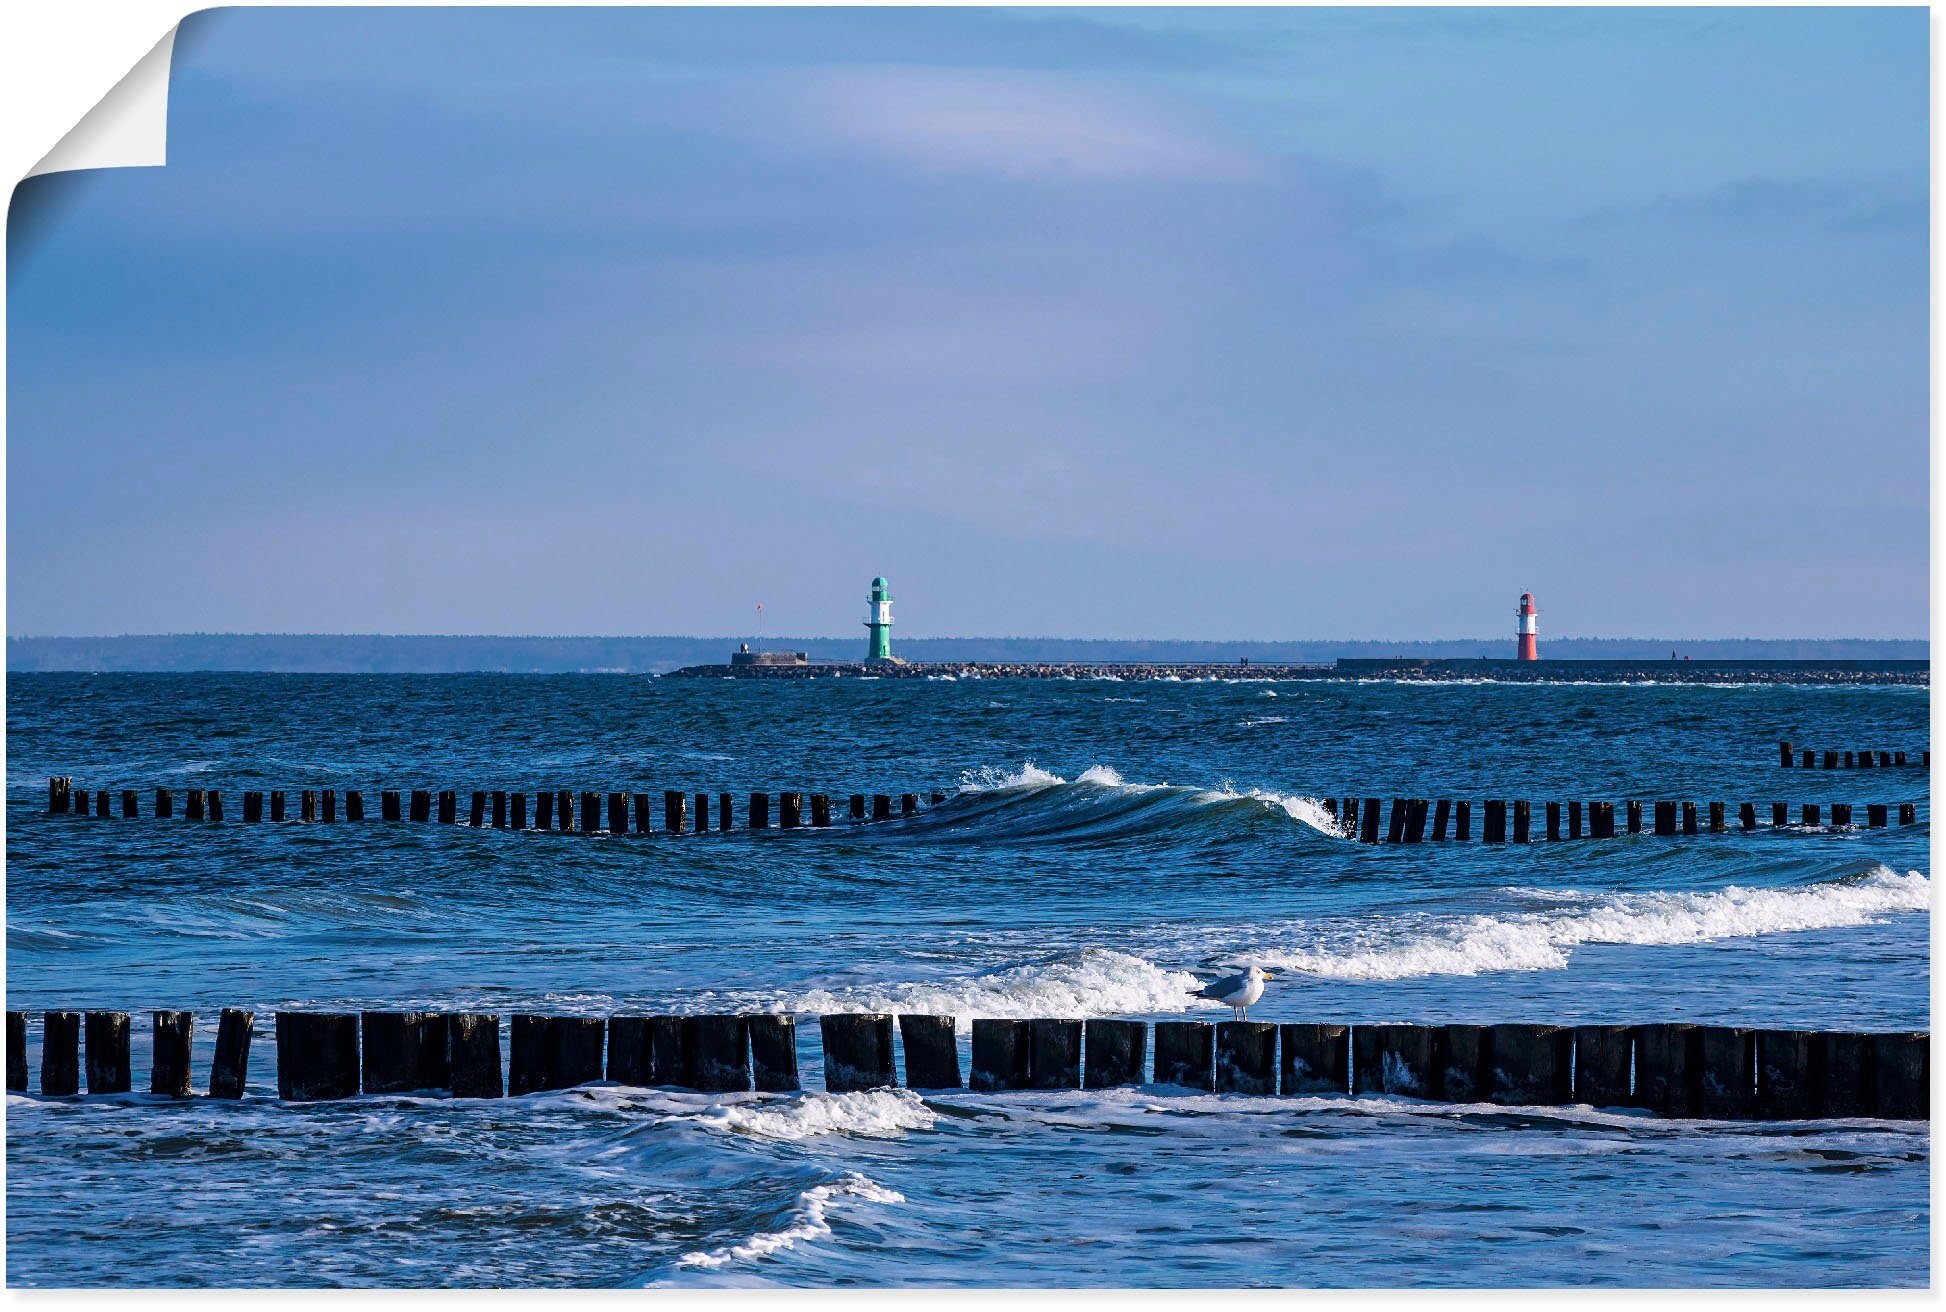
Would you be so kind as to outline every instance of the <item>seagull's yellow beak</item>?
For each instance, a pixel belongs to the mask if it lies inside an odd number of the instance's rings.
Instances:
[[[1265,979],[1273,979],[1277,977],[1271,972],[1265,971],[1261,973]]]

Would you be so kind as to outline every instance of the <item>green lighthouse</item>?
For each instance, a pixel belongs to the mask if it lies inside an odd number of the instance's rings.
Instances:
[[[868,600],[868,615],[865,624],[870,634],[867,658],[868,663],[892,661],[890,649],[891,607],[892,598],[885,578],[878,577],[873,580]]]

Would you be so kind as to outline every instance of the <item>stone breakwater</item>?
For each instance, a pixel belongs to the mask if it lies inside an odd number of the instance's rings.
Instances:
[[[1367,680],[1433,682],[1475,681],[1564,683],[1929,685],[1929,662],[1913,660],[1540,661],[1349,658],[1330,664],[982,662],[816,662],[792,665],[697,665],[675,670],[665,677],[765,679],[853,678],[991,678],[1153,680]]]

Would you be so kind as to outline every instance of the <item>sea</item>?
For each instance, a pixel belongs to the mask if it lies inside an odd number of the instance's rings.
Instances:
[[[1097,1092],[822,1093],[815,1014],[858,1010],[948,1013],[972,1017],[1224,1018],[1228,1010],[1189,996],[1201,981],[1254,962],[1275,974],[1251,1019],[1323,1022],[1695,1022],[1873,1030],[1929,1029],[1929,804],[1924,770],[1783,771],[1776,746],[1919,752],[1929,744],[1927,688],[954,679],[723,681],[608,675],[363,676],[13,674],[7,689],[7,1007],[30,1012],[29,1059],[38,1070],[39,1011],[54,1008],[131,1011],[137,1089],[147,1088],[149,1009],[192,1009],[201,1089],[221,1007],[259,1012],[248,1091],[243,1100],[6,1096],[6,1277],[13,1286],[1765,1286],[1926,1286],[1930,1139],[1923,1123],[1675,1121],[1617,1108],[1456,1105],[1393,1097],[1247,1097],[1152,1086]],[[805,1093],[715,1095],[604,1084],[494,1101],[376,1095],[302,1106],[277,1101],[269,1013],[299,1007],[554,1013],[782,1011],[798,1014]],[[407,823],[238,824],[244,792],[325,788],[417,789],[472,789],[735,792],[805,792],[947,795],[904,820],[819,830],[596,837]],[[1488,847],[1476,840],[1483,799],[1551,799],[1757,802],[1758,831]],[[1472,799],[1476,841],[1373,847],[1340,838],[1321,802],[1345,796]],[[178,818],[124,821],[45,816],[47,776],[88,788],[176,789]],[[1769,828],[1770,802],[1833,804],[1917,803],[1919,824],[1881,829]],[[223,790],[222,825],[181,819],[187,788]]]

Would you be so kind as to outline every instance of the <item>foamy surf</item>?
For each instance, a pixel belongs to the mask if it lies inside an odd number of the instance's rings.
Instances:
[[[788,1223],[776,1230],[757,1234],[735,1244],[684,1254],[674,1264],[679,1267],[719,1268],[738,1261],[764,1258],[795,1246],[799,1242],[822,1238],[833,1233],[828,1219],[831,1208],[846,1199],[889,1206],[906,1201],[903,1195],[880,1186],[858,1172],[847,1172],[835,1183],[816,1185],[800,1194]]]
[[[777,1003],[773,1010],[814,1013],[845,1012],[951,1014],[963,1031],[975,1016],[1008,1019],[1060,1016],[1104,1016],[1183,1011],[1199,981],[1188,971],[1166,969],[1137,956],[1109,949],[1091,948],[967,978],[890,984],[838,990],[814,990]]]
[[[1254,801],[1325,836],[1341,839],[1341,828],[1320,799],[1258,788],[1239,791],[1226,783],[1215,787],[1199,787],[1159,783],[1131,782],[1115,767],[1098,763],[1089,766],[1071,781],[1028,760],[1015,768],[987,767],[963,772],[959,788],[960,796],[1056,794],[1066,789],[1078,797],[1131,798],[1167,793],[1192,806],[1213,807],[1245,800]]]
[[[1882,865],[1867,874],[1832,882],[1785,888],[1728,887],[1708,892],[1573,893],[1545,890],[1510,890],[1519,896],[1563,903],[1558,909],[1461,917],[1398,917],[1309,930],[1323,941],[1304,948],[1263,947],[1247,957],[1265,966],[1332,978],[1372,980],[1565,968],[1575,947],[1599,944],[1670,946],[1781,933],[1853,927],[1874,923],[1886,916],[1927,911],[1930,897],[1930,879],[1916,870],[1901,875]]]
[[[874,1138],[896,1138],[909,1131],[929,1129],[938,1118],[917,1094],[903,1088],[844,1094],[809,1093],[780,1102],[719,1104],[695,1118],[703,1125],[772,1140],[794,1142],[834,1135],[850,1135]]]

